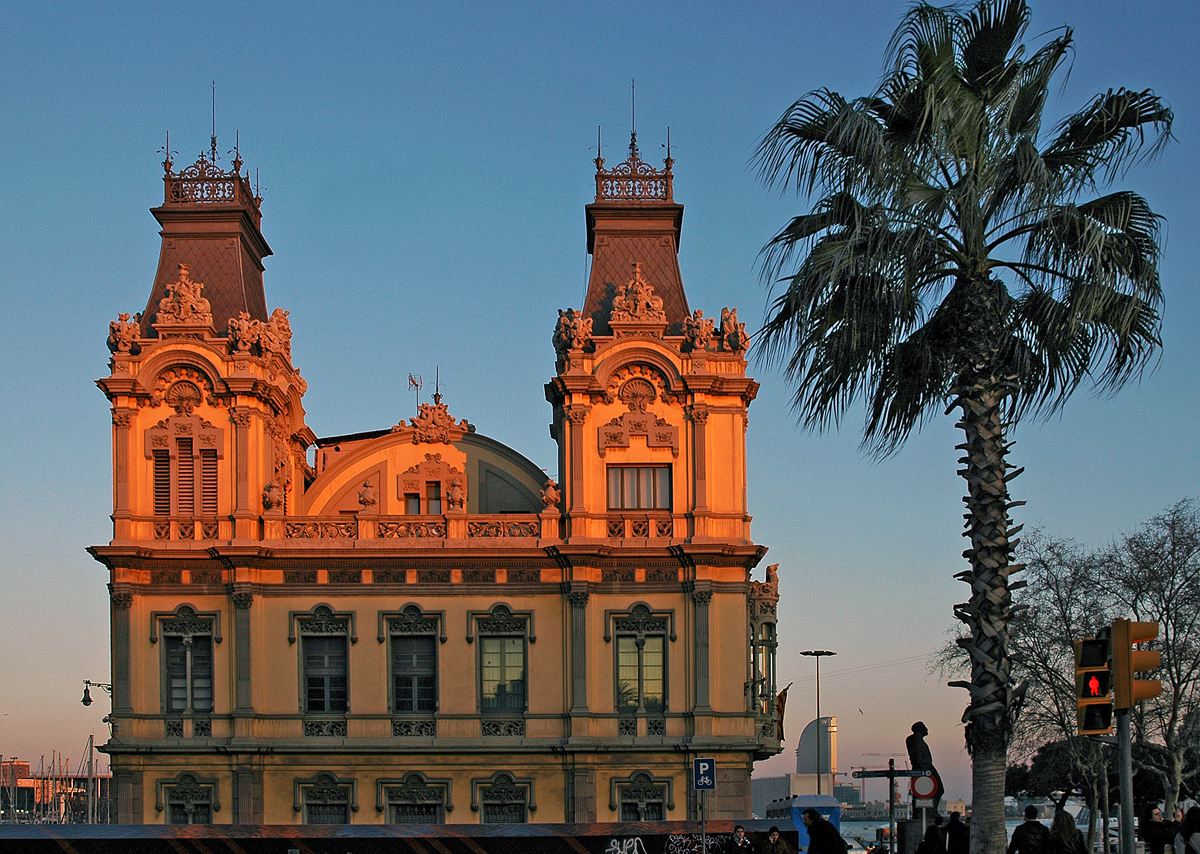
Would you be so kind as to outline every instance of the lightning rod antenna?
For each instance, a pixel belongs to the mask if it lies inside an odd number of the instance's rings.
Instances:
[[[215,164],[218,158],[217,145],[217,139],[215,125],[215,99],[216,85],[215,80],[211,82],[212,94],[212,125],[211,150],[212,162]]]

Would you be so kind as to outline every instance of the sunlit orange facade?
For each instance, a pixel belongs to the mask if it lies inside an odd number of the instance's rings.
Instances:
[[[304,422],[305,382],[292,364],[288,313],[266,308],[260,205],[237,159],[227,171],[206,156],[181,171],[166,161],[160,262],[145,311],[110,323],[110,374],[97,382],[113,406],[113,539],[89,551],[110,571],[113,732],[108,744],[121,823],[491,823],[686,819],[699,815],[689,783],[692,758],[715,756],[718,787],[706,813],[713,818],[749,817],[751,764],[779,751],[774,711],[776,573],[750,580],[766,550],[750,539],[744,439],[757,384],[746,376],[747,337],[733,309],[711,320],[688,307],[677,257],[683,207],[674,203],[670,158],[660,170],[645,165],[631,141],[629,159],[611,170],[597,159],[597,195],[586,211],[592,274],[583,310],[560,310],[552,338],[557,370],[545,387],[559,450],[557,483],[522,454],[480,434],[463,416],[470,402],[433,400],[413,417],[368,433],[318,438]]]

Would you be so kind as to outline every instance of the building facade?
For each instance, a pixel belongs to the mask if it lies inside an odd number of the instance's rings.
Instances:
[[[395,823],[590,822],[691,818],[699,815],[689,776],[693,757],[715,757],[718,788],[706,811],[710,818],[748,817],[752,762],[780,751],[774,715],[777,574],[750,579],[766,550],[750,539],[744,437],[757,384],[746,375],[744,328],[727,308],[717,322],[688,307],[677,256],[683,208],[673,201],[671,159],[658,170],[641,161],[633,139],[628,160],[609,170],[598,157],[596,200],[585,209],[592,274],[583,309],[561,311],[552,337],[557,369],[545,387],[559,453],[557,484],[524,455],[484,436],[437,396],[414,417],[372,432],[319,439],[304,421],[305,382],[291,362],[288,312],[266,308],[260,205],[236,157],[228,171],[206,154],[186,169],[164,161],[165,200],[152,212],[162,227],[162,253],[146,310],[110,323],[110,374],[97,382],[113,407],[113,539],[89,550],[110,572],[112,673],[111,762],[121,823]]]

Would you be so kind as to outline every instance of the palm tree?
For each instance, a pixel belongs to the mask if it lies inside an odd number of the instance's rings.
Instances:
[[[774,294],[759,343],[762,360],[785,365],[802,425],[818,430],[834,426],[858,398],[868,403],[863,446],[880,457],[892,453],[931,416],[958,410],[966,504],[967,570],[956,576],[970,585],[970,599],[954,611],[970,632],[960,642],[971,658],[970,698],[963,720],[973,764],[973,852],[1002,852],[1005,756],[1022,692],[1013,682],[1008,640],[1015,537],[1008,483],[1021,472],[1008,466],[1006,428],[1024,416],[1049,416],[1085,381],[1110,392],[1141,373],[1160,347],[1159,218],[1137,194],[1121,190],[1083,201],[1169,141],[1172,112],[1150,91],[1108,90],[1052,128],[1043,128],[1043,112],[1052,80],[1073,55],[1072,31],[1064,27],[1031,52],[1021,43],[1030,19],[1025,0],[980,0],[971,9],[917,4],[905,15],[889,46],[883,80],[875,94],[851,100],[822,88],[795,102],[761,140],[756,157],[764,182],[819,197],[811,213],[793,218],[763,249],[762,271]]]

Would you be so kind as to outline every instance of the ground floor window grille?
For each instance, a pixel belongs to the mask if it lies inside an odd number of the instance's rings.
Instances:
[[[497,772],[486,780],[475,780],[472,784],[472,809],[479,810],[484,824],[522,824],[528,822],[528,813],[537,809],[533,799],[533,782],[529,779],[517,779],[507,772]]]
[[[173,825],[208,824],[213,823],[213,812],[219,808],[214,791],[215,785],[211,780],[201,780],[192,774],[184,772],[173,780],[158,781],[158,809],[165,812],[166,823]]]
[[[296,794],[294,809],[298,812],[303,811],[303,824],[350,824],[350,812],[356,809],[356,804],[353,781],[340,780],[331,773],[323,772],[308,780],[299,780],[295,782]]]
[[[440,824],[440,810],[438,804],[428,803],[401,803],[392,805],[391,824]]]
[[[612,781],[614,798],[609,807],[618,811],[620,821],[662,821],[666,819],[667,813],[673,806],[669,788],[669,781],[660,779],[656,780],[651,774],[642,771],[634,773],[630,778]]]

